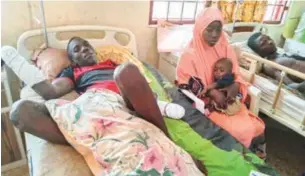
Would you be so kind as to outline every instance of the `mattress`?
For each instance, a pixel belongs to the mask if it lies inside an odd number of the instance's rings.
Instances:
[[[44,140],[34,136],[26,133],[25,137],[26,139],[26,143],[28,162],[30,176],[73,176],[91,176],[92,174],[83,157],[83,156],[78,153],[70,146],[68,146],[53,144]]]
[[[304,121],[305,115],[305,100],[297,95],[285,89],[282,89],[278,102],[277,106],[276,106],[278,113],[282,114],[297,121],[301,123]],[[262,91],[262,101],[270,105],[272,105],[276,94],[277,89],[277,85],[273,83],[273,80],[257,75],[254,80],[253,85],[258,88]]]
[[[27,133],[25,133],[25,137],[27,153],[28,163],[29,168],[30,176],[58,176],[62,175],[67,176],[91,176],[92,174],[83,157],[83,156],[76,152],[76,150],[70,146],[59,145],[51,143]],[[39,95],[29,86],[25,86],[21,91],[20,96],[22,100],[27,100],[42,103],[46,101]],[[79,95],[73,91],[61,97],[68,100],[74,99]]]

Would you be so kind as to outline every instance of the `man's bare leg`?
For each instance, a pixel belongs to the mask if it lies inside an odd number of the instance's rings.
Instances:
[[[152,91],[146,81],[146,80],[135,65],[127,63],[119,66],[116,70],[114,76],[116,83],[120,90],[121,94],[126,102],[129,108],[133,109],[143,118],[147,121],[153,124],[165,133],[166,136],[170,137],[166,126],[158,106],[155,98]]]
[[[124,64],[119,66],[115,72],[114,78],[120,90],[122,96],[127,104],[128,107],[136,111],[140,115],[147,121],[153,124],[163,131],[167,137],[168,136],[170,138],[168,131],[152,91],[146,81],[143,75],[141,74],[136,66],[132,64]],[[195,163],[201,172],[207,174],[207,170],[202,163],[193,157]]]
[[[50,142],[60,144],[64,144],[68,145],[68,144],[64,137],[57,126],[57,125],[50,116],[48,110],[44,104],[34,102],[26,100],[18,100],[20,101],[14,103],[10,114],[10,118],[14,125],[21,131],[26,132],[38,137],[46,140]]]

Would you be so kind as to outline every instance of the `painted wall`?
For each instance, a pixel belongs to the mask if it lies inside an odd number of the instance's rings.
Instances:
[[[91,2],[79,1],[44,1],[47,26],[50,27],[66,25],[80,25],[84,24],[91,25],[104,25],[129,28],[136,36],[139,54],[139,59],[147,61],[156,66],[158,62],[158,55],[156,47],[156,29],[148,26],[149,5],[149,1],[126,1],[95,1]],[[41,19],[39,6],[39,2],[35,1],[1,1],[1,18],[2,22],[1,33],[1,41],[2,45],[11,45],[16,46],[17,39],[24,31],[41,27],[35,20],[35,17]],[[270,36],[278,43],[280,42],[282,32],[284,25],[269,25],[268,27]],[[295,6],[305,6],[305,1],[295,1]],[[13,88],[13,92],[16,92],[19,88],[18,84],[14,82]],[[19,80],[10,74],[12,82]],[[18,93],[14,93],[14,99],[17,99]],[[290,9],[291,12],[294,9]]]
[[[144,60],[156,66],[158,59],[158,55],[156,47],[156,29],[148,26],[149,6],[149,1],[98,1],[89,2],[81,1],[44,1],[45,12],[47,25],[49,27],[68,25],[103,25],[127,28],[135,34],[137,42],[137,46],[139,54],[139,59]],[[18,38],[22,33],[28,30],[40,28],[40,24],[35,21],[35,18],[39,19],[41,18],[40,14],[39,1],[1,1],[1,41],[2,45],[9,45],[16,46]],[[9,70],[9,77],[11,81],[11,86],[14,100],[18,100],[20,86],[19,85],[18,78]]]
[[[293,10],[290,10],[284,26],[283,32],[283,36],[287,38],[291,38],[293,37],[295,33],[294,33],[297,28],[298,25],[301,17],[304,12],[305,14],[305,1],[294,1],[291,5],[291,7],[289,7]]]
[[[148,26],[149,5],[149,1],[103,1],[98,2],[72,1],[45,1],[44,3],[47,26],[50,27],[66,25],[102,25],[129,28],[136,36],[139,54],[139,59],[148,61],[152,64],[156,64],[157,58],[158,57],[156,49],[156,33],[155,29]],[[17,39],[24,31],[40,27],[40,24],[37,23],[34,18],[41,18],[40,13],[39,2],[32,2],[22,1],[18,2],[14,1],[2,1],[1,15],[2,21],[1,39],[2,45],[7,44],[16,46]]]
[[[283,35],[286,37],[292,37],[294,33],[294,31],[297,25],[302,12],[305,12],[304,10],[305,8],[305,1],[301,0],[292,0],[291,5],[288,11],[288,13],[286,17],[285,24],[277,25],[267,25],[268,30],[268,34],[270,35],[272,39],[274,39],[277,44],[279,44],[283,41],[281,41],[281,36],[284,31],[287,33]]]

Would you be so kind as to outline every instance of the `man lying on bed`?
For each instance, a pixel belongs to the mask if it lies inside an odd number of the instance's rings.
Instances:
[[[14,48],[10,47],[3,47],[1,53],[2,59],[17,73],[21,80],[25,81],[29,85],[40,95],[47,100],[58,98],[68,93],[74,89],[82,94],[82,99],[88,99],[87,107],[94,108],[95,104],[91,105],[93,97],[87,97],[93,93],[95,99],[99,102],[112,106],[115,110],[114,112],[118,112],[124,108],[124,106],[117,108],[121,103],[106,97],[118,97],[120,100],[119,93],[125,101],[128,108],[134,110],[147,122],[139,119],[138,124],[130,121],[121,129],[118,136],[131,135],[132,131],[138,132],[142,129],[146,129],[145,133],[149,139],[148,144],[158,138],[160,140],[153,142],[154,145],[161,144],[175,146],[173,147],[163,147],[161,155],[165,158],[172,154],[172,149],[177,147],[164,136],[170,137],[169,135],[162,116],[153,94],[143,75],[141,74],[136,66],[132,64],[124,64],[116,68],[115,64],[109,60],[97,64],[95,53],[93,47],[85,40],[78,37],[73,37],[69,42],[67,48],[68,56],[71,60],[73,66],[66,69],[62,72],[60,77],[51,83],[44,80],[43,76],[39,76],[39,72],[36,72],[37,75],[30,75],[33,77],[38,77],[41,81],[37,82],[19,73],[24,73],[30,69],[38,69],[29,65],[23,57],[18,54]],[[43,104],[22,100],[14,104],[11,114],[11,119],[15,126],[21,130],[54,143],[67,144],[67,141],[52,118],[51,113],[54,119],[54,114],[50,111],[49,103]],[[92,110],[88,111],[81,114],[92,113],[103,113],[103,105],[96,112]],[[160,133],[152,129],[154,126],[148,125],[149,121],[164,132]],[[190,164],[186,170],[196,173]],[[131,147],[124,144],[122,150],[132,152],[126,149]],[[108,110],[105,115],[101,115],[111,119]],[[93,120],[97,118],[96,116],[92,117],[89,114],[85,119],[93,118]],[[200,163],[196,161],[196,165],[202,169],[203,167]],[[85,130],[97,129],[94,125]],[[113,150],[120,149],[120,145],[116,145]],[[112,133],[117,128],[112,127]],[[80,106],[86,107],[86,103]],[[125,119],[119,119],[123,123]],[[137,125],[136,129],[131,127]],[[82,101],[78,99],[78,104]],[[74,106],[79,106],[76,102]],[[156,138],[150,135],[158,136]],[[131,154],[125,153],[126,156]],[[132,120],[137,122],[137,119]]]
[[[276,46],[274,42],[269,36],[259,33],[254,33],[248,40],[248,45],[251,49],[262,57],[275,62],[281,65],[291,68],[300,72],[305,73],[305,58],[300,56],[295,55],[289,56],[286,54],[282,55],[277,52],[277,50]],[[284,84],[285,84],[294,89],[296,89],[300,91],[305,93],[305,81],[299,78],[292,75],[288,75],[284,77]],[[281,78],[281,71],[267,65],[263,65],[263,72],[270,77],[279,81]]]

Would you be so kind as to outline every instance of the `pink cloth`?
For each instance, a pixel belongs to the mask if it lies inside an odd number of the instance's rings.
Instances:
[[[211,84],[213,81],[213,75],[212,73],[215,62],[222,57],[230,58],[233,63],[233,71],[236,75],[236,79],[235,81],[240,83],[240,91],[243,95],[243,101],[245,100],[247,93],[248,83],[241,78],[239,71],[238,61],[233,49],[229,44],[223,31],[220,38],[216,45],[212,47],[205,43],[202,37],[202,32],[206,29],[208,25],[214,21],[220,21],[223,25],[224,21],[222,14],[218,9],[219,8],[211,7],[200,13],[196,20],[193,32],[193,38],[187,46],[178,63],[176,75],[178,84],[187,84],[191,76],[199,77],[205,86]],[[258,136],[264,132],[264,125],[263,121],[250,112],[244,107],[242,112],[230,117],[224,114],[216,112],[211,113],[208,117],[218,125],[222,127],[243,144],[248,147],[254,137]]]

